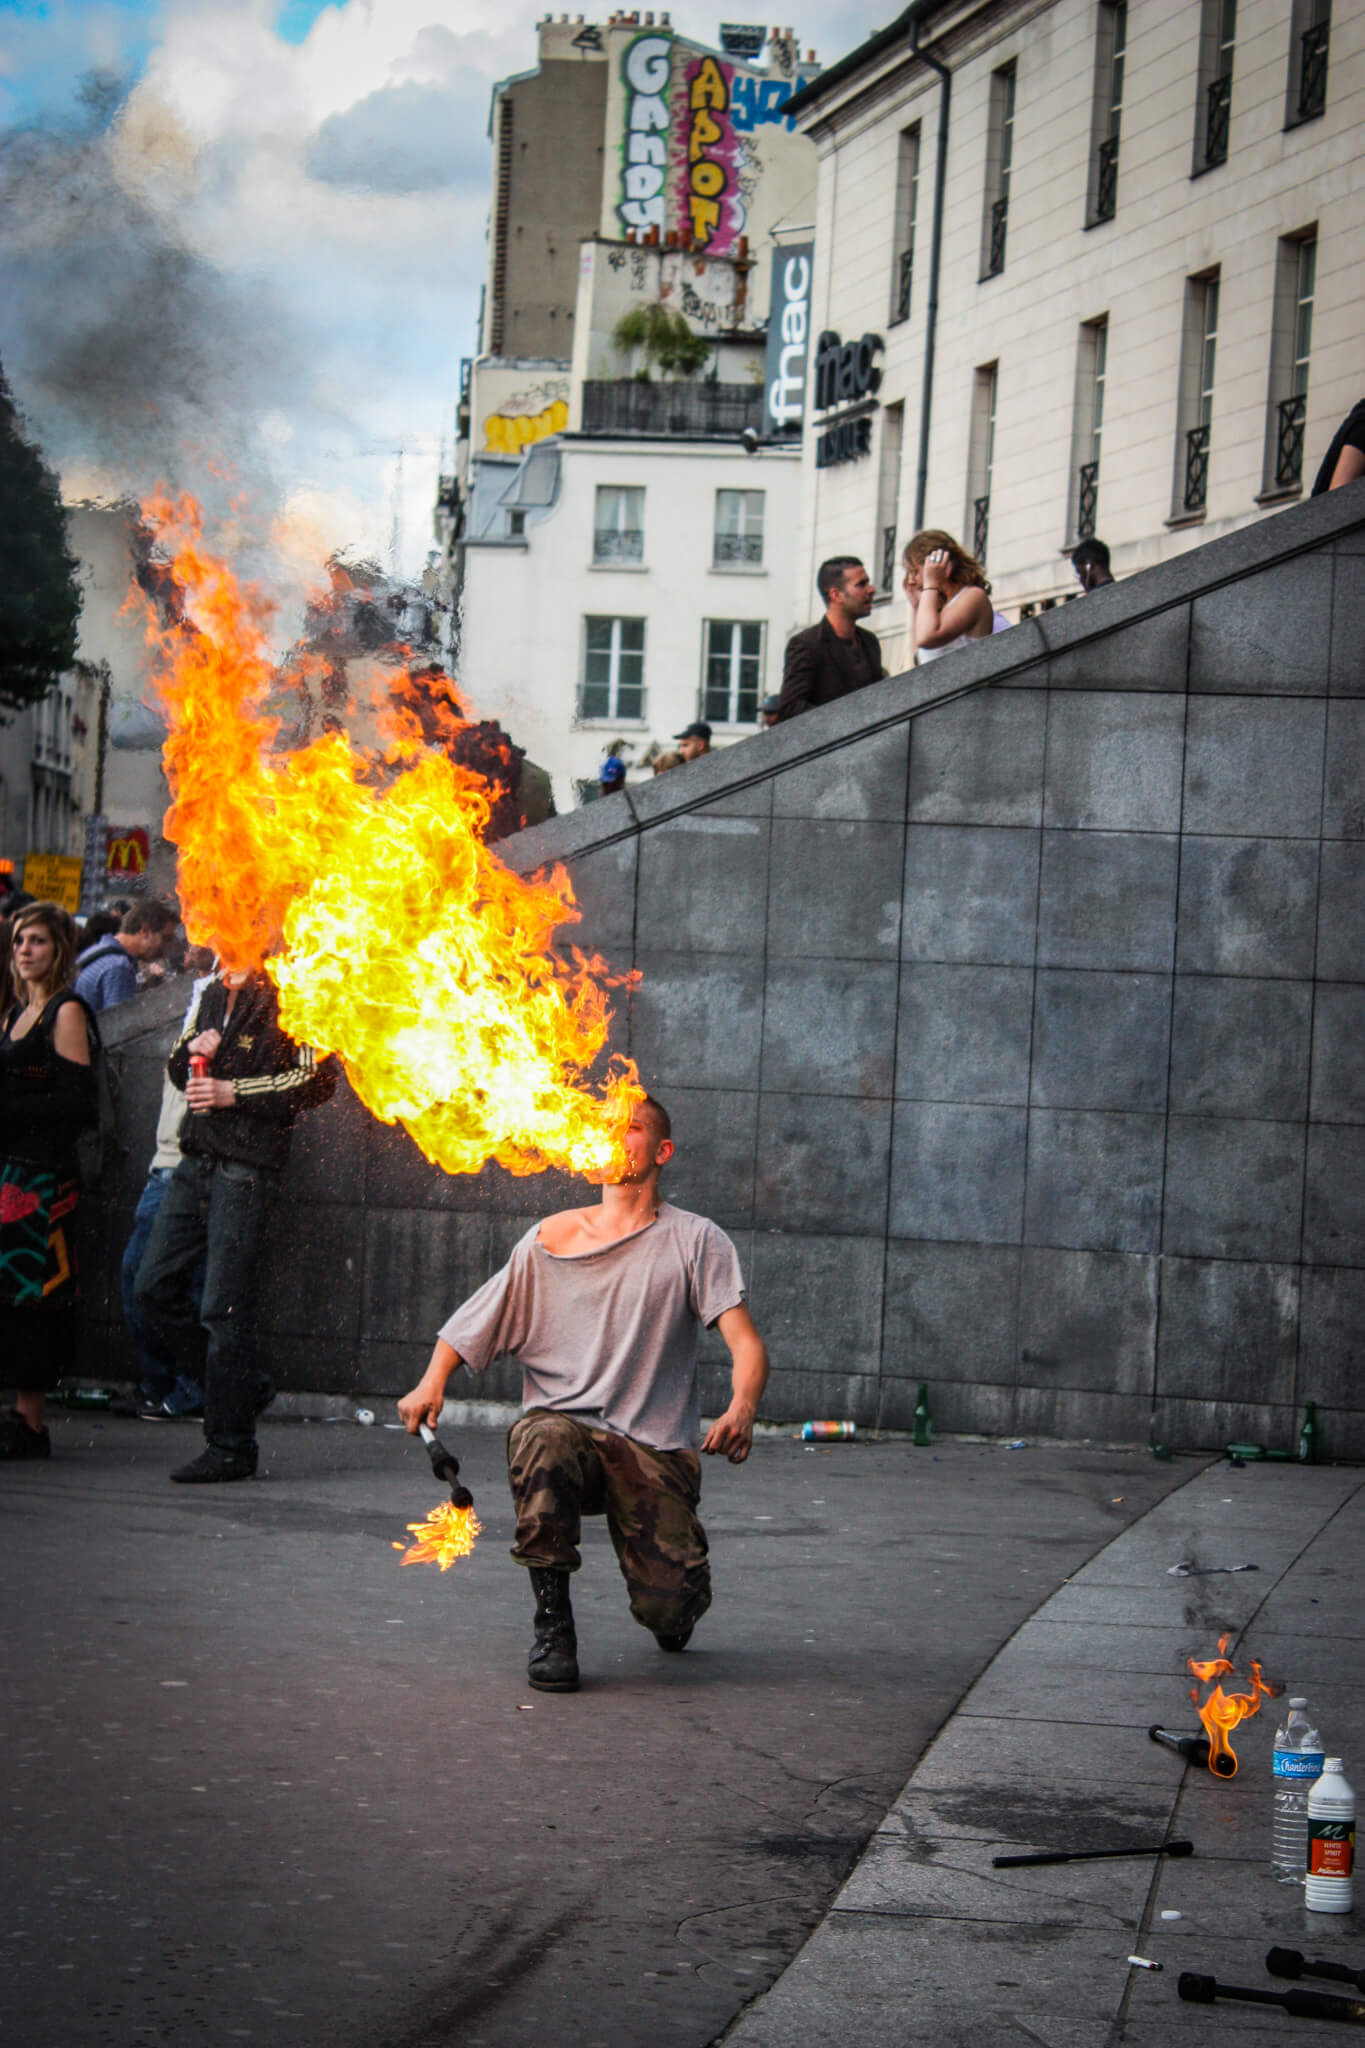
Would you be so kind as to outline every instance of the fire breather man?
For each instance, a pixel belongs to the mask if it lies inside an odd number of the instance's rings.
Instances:
[[[700,1450],[741,1464],[749,1455],[759,1401],[768,1377],[768,1354],[747,1307],[738,1256],[730,1239],[712,1222],[659,1199],[660,1173],[674,1152],[668,1112],[647,1096],[636,1107],[624,1139],[625,1169],[603,1184],[601,1203],[548,1216],[518,1242],[507,1264],[446,1321],[422,1380],[397,1405],[408,1432],[438,1420],[449,1376],[461,1363],[477,1374],[502,1355],[516,1355],[523,1368],[523,1413],[508,1433],[509,1478],[516,1510],[515,1560],[528,1568],[536,1603],[528,1682],[539,1691],[568,1692],[578,1688],[577,1642],[568,1584],[580,1561],[581,1516],[604,1513],[635,1616],[665,1651],[682,1652],[711,1600],[707,1539],[696,1512],[700,1494]],[[701,1440],[697,1379],[699,1331],[717,1326],[732,1356],[730,1404]]]

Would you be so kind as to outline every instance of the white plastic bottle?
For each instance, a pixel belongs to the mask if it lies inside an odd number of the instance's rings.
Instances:
[[[1306,1698],[1291,1698],[1285,1722],[1276,1732],[1273,1757],[1274,1803],[1272,1842],[1272,1874],[1278,1882],[1302,1886],[1306,1867],[1308,1796],[1324,1765],[1322,1741],[1307,1712]]]
[[[1310,1911],[1345,1914],[1351,1910],[1355,1831],[1355,1794],[1345,1776],[1341,1758],[1325,1757],[1322,1773],[1308,1797],[1308,1856],[1304,1903]]]

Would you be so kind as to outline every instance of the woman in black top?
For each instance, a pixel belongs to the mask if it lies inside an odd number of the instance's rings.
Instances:
[[[78,1193],[75,1145],[80,1130],[95,1121],[96,1103],[88,1013],[69,985],[78,940],[73,919],[55,903],[41,902],[24,906],[12,919],[11,985],[14,997],[0,1025],[0,1356],[10,1363],[6,1377],[19,1388],[15,1409],[0,1413],[0,1460],[49,1456],[51,1443],[44,1422],[45,1395],[74,1368],[76,1279],[73,1229]]]

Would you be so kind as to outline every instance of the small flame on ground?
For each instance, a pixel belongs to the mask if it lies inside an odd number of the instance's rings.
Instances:
[[[1213,1774],[1226,1778],[1237,1774],[1237,1759],[1229,1738],[1242,1721],[1258,1713],[1263,1698],[1276,1696],[1280,1689],[1264,1680],[1259,1662],[1253,1660],[1250,1667],[1251,1692],[1247,1693],[1227,1693],[1220,1682],[1222,1678],[1236,1676],[1235,1667],[1225,1654],[1232,1635],[1230,1631],[1219,1638],[1217,1658],[1204,1660],[1187,1659],[1188,1668],[1199,1683],[1190,1693],[1209,1740],[1209,1769]],[[1201,1704],[1199,1695],[1201,1686],[1213,1686],[1212,1690]]]
[[[437,1505],[423,1522],[406,1525],[417,1541],[406,1547],[395,1541],[394,1548],[402,1552],[400,1564],[435,1563],[443,1573],[458,1559],[469,1556],[482,1527],[473,1508],[460,1508],[448,1500]]]
[[[385,754],[364,750],[337,728],[296,752],[271,755],[279,724],[262,707],[279,680],[266,637],[270,608],[206,547],[198,505],[161,494],[144,508],[158,546],[160,615],[148,619],[157,688],[171,726],[163,757],[174,800],[165,827],[179,850],[179,893],[187,932],[237,970],[265,965],[279,992],[281,1024],[296,1041],[340,1054],[356,1093],[376,1117],[405,1127],[431,1161],[450,1173],[478,1173],[490,1160],[521,1176],[557,1167],[603,1179],[623,1167],[622,1135],[643,1092],[633,1062],[613,1057],[596,1093],[587,1082],[606,1044],[611,1013],[605,990],[614,978],[600,959],[557,951],[559,930],[580,917],[564,868],[526,880],[505,866],[484,841],[498,784],[432,746],[425,726],[440,708],[449,721],[464,710],[453,687],[400,690]]]

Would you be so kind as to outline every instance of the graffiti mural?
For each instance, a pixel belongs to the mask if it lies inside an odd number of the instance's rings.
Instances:
[[[567,428],[569,417],[568,399],[569,383],[568,378],[553,378],[542,382],[501,401],[497,409],[483,417],[484,451],[518,456],[527,446]]]
[[[626,50],[623,67],[626,94],[626,119],[623,143],[622,187],[624,196],[617,211],[623,227],[642,235],[655,227],[662,239],[667,227],[666,183],[670,121],[670,88],[672,38],[665,35],[644,35],[635,39]]]
[[[718,254],[728,250],[742,228],[744,215],[736,178],[736,135],[729,118],[733,67],[706,53],[686,66],[683,74],[685,119],[681,125],[679,212],[695,247]]]
[[[731,253],[742,234],[759,233],[814,187],[813,156],[785,111],[796,82],[722,57],[670,33],[648,30],[631,38],[621,58],[622,105],[620,190],[614,213],[622,233],[644,242],[654,234],[662,244],[671,233],[686,246],[713,254]]]

